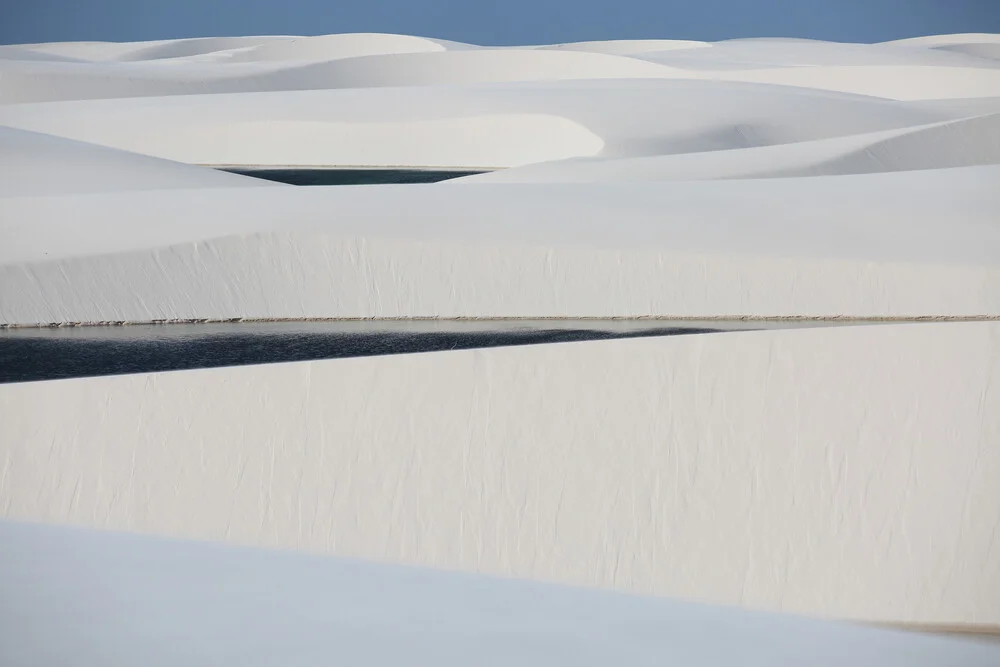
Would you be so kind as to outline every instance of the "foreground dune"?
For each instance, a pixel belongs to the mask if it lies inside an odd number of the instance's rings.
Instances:
[[[732,333],[350,359],[0,386],[0,442],[8,443],[0,501],[8,517],[294,549],[708,600],[731,605],[871,621],[990,626],[1000,623],[1000,565],[993,544],[1000,513],[995,481],[1000,475],[1000,323],[888,325]]]
[[[976,667],[995,664],[999,650],[992,645],[777,615],[758,614],[694,604],[331,559],[10,523],[0,525],[0,588],[9,604],[0,608],[0,658],[7,664],[55,664],[68,659],[82,667],[114,667],[138,664],[192,666],[245,663],[251,654],[256,665],[314,665],[335,659],[370,665],[429,664],[605,665],[625,660],[634,665],[657,665],[677,661],[695,667],[725,664],[806,664],[819,666],[914,667],[949,664]],[[76,575],[83,570],[94,585],[82,585]],[[129,590],[129,595],[107,595],[114,590]]]

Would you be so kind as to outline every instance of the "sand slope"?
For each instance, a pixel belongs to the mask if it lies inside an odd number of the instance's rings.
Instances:
[[[892,44],[877,45],[840,43],[806,40],[753,39],[749,40],[729,40],[705,45],[709,50],[676,48],[662,50],[651,48],[629,53],[647,60],[695,70],[712,71],[767,69],[779,67],[813,68],[835,66],[869,67],[874,66],[932,66],[990,68],[996,66],[972,54],[951,50],[905,48]],[[816,70],[816,81],[822,81],[822,70]],[[859,79],[866,75],[859,72]]]
[[[242,663],[251,652],[255,664],[287,667],[345,660],[370,665],[397,665],[405,661],[448,666],[470,663],[607,665],[625,659],[632,665],[660,665],[667,661],[709,667],[737,660],[745,664],[789,664],[912,667],[961,664],[973,667],[995,664],[999,649],[991,645],[770,614],[757,614],[676,601],[658,600],[396,567],[94,532],[0,523],[0,588],[9,604],[0,609],[0,655],[6,664],[53,664],[70,655],[77,666],[111,667],[130,665],[208,665]],[[84,569],[95,586],[81,586],[75,575]],[[107,595],[112,590],[129,590],[128,596]]]
[[[884,42],[883,44],[900,46],[936,48],[942,46],[960,45],[971,43],[1000,43],[1000,35],[987,33],[961,33],[957,34],[929,35]]]
[[[472,46],[447,41],[402,35],[365,33],[338,34],[274,41],[259,45],[229,55],[234,62],[245,61],[321,61],[352,57],[392,54],[433,52]]]
[[[625,182],[836,175],[947,168],[1000,163],[1000,115],[995,113],[932,124],[849,136],[748,148],[629,158],[598,158],[548,162],[518,169],[498,171],[455,180],[455,185],[477,182]]]
[[[390,199],[380,187],[201,189],[183,193],[122,193],[74,198],[7,198],[0,230],[9,241],[0,252],[0,322],[25,323],[291,317],[373,317],[846,316],[850,317],[991,316],[1000,313],[1000,229],[996,224],[998,166],[820,178],[617,184],[484,184],[393,187]]]
[[[990,97],[1000,96],[1000,68],[991,49],[997,44],[982,35],[936,42],[896,43],[870,45],[778,40],[740,40],[716,43],[651,40],[590,42],[532,47],[492,48],[406,35],[340,34],[304,38],[282,37],[211,38],[126,44],[78,43],[5,47],[0,51],[0,73],[5,78],[0,104],[165,95],[394,86],[454,85],[491,82],[623,78],[697,79],[727,83],[746,81],[852,93],[902,100]]]
[[[469,663],[606,665],[625,659],[632,665],[659,665],[675,659],[693,667],[718,665],[738,660],[746,664],[788,664],[914,667],[956,664],[974,666],[996,664],[997,646],[771,614],[757,614],[676,601],[650,599],[398,567],[94,532],[0,523],[0,588],[9,604],[0,609],[0,655],[6,664],[52,664],[71,654],[77,666],[113,667],[137,664],[200,666],[244,662],[251,651],[255,664],[287,667],[345,660],[370,665],[397,665],[404,661],[449,666]],[[83,569],[97,586],[81,586],[75,575]],[[107,595],[112,590],[129,590],[128,596]]]
[[[284,64],[280,58],[249,59],[236,58],[215,62],[190,61],[166,64],[155,61],[151,63],[117,62],[112,64],[85,62],[54,62],[36,59],[28,61],[0,59],[0,71],[7,83],[0,95],[0,104],[55,101],[61,100],[138,97],[165,95],[401,86],[447,85],[515,81],[627,78],[693,78],[686,71],[642,60],[607,54],[572,51],[468,49],[463,51],[396,53],[327,58],[317,62],[292,60]]]
[[[821,616],[897,622],[997,625],[1000,621],[1000,562],[993,544],[1000,515],[1000,383],[1000,323],[890,325],[731,333],[350,359],[0,386],[0,438],[7,463],[0,494],[7,517],[270,546],[628,590]]]
[[[701,152],[791,143],[925,125],[974,115],[965,108],[929,109],[858,96],[771,85],[668,80],[610,80],[515,83],[481,86],[382,88],[199,95],[0,106],[0,124],[187,162],[218,164],[233,163],[232,145],[247,164],[310,164],[314,153],[324,153],[327,165],[400,164],[495,167],[594,154],[593,134],[603,142],[602,155],[617,157]],[[541,135],[552,132],[554,117],[583,128],[577,149],[549,154],[539,149]],[[499,133],[494,122],[500,116],[533,117],[540,121],[534,128],[523,122],[518,133]],[[497,137],[509,158],[489,163],[482,149]],[[436,128],[447,131],[446,122],[454,122],[454,140],[443,140]],[[357,125],[360,139],[352,142],[349,131]],[[331,124],[335,133],[323,133],[321,124]]]
[[[197,55],[203,55],[235,48],[248,48],[274,41],[281,41],[293,38],[278,36],[248,36],[246,37],[218,37],[160,40],[141,42],[69,42],[28,44],[21,47],[39,53],[62,56],[78,60],[97,62],[141,60],[152,60]]]
[[[208,187],[253,187],[278,185],[270,182],[76,141],[0,126],[0,152],[5,157],[0,163],[0,197],[57,195],[144,190],[186,189]]]

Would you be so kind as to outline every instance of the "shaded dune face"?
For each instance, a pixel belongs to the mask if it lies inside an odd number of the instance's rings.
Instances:
[[[995,664],[996,651],[991,645],[786,615],[762,614],[683,601],[657,599],[449,572],[267,550],[239,548],[71,528],[0,523],[0,586],[10,603],[0,610],[0,656],[9,663],[57,664],[69,652],[80,665],[148,663],[150,653],[170,662],[196,666],[234,662],[252,651],[258,664],[317,663],[332,659],[387,666],[406,661],[457,667],[480,655],[538,667],[558,662],[594,667],[628,658],[629,664],[650,667],[677,660],[691,667],[713,667],[751,656],[763,664],[789,663],[833,667],[845,664],[929,667],[945,664],[985,667]],[[80,586],[79,571],[101,585]],[[414,623],[433,617],[418,633]],[[107,595],[108,591],[128,591],[129,595]]]
[[[196,166],[50,135],[0,126],[0,150],[6,158],[0,165],[0,196],[40,196],[54,194],[80,194],[85,193],[221,187],[249,187],[267,183]]]
[[[0,484],[0,518],[256,546],[462,571],[433,585],[462,599],[476,573],[820,617],[928,627],[1000,628],[1000,494],[1000,103],[1000,36],[946,35],[878,44],[838,44],[808,40],[628,40],[495,48],[418,36],[366,33],[0,46]],[[624,599],[601,655],[662,657],[668,649],[641,630],[692,618],[692,636],[748,638],[720,616],[609,593],[590,607],[554,604],[543,664],[590,656],[588,623]],[[996,649],[816,621],[798,627],[829,650],[815,664],[995,664]],[[445,603],[434,641],[478,641],[499,627],[516,664],[526,664],[537,620],[509,626],[525,598],[556,600],[545,585],[496,582],[476,609]],[[104,561],[101,540],[1,526],[0,591],[31,599],[30,572],[68,575],[52,544]],[[312,573],[335,590],[309,604],[338,632],[398,640],[399,618],[385,610],[407,601],[366,588],[348,605],[339,566]],[[160,604],[162,589],[138,586],[136,626],[88,645],[101,655],[155,654],[159,633],[205,638],[177,613],[152,619],[144,601]],[[810,662],[768,614],[745,653],[761,664]],[[16,649],[40,664],[59,646],[26,634]],[[275,656],[299,636],[287,625],[257,635]],[[4,627],[24,627],[29,614],[0,606],[0,663],[7,645]],[[245,552],[232,567],[269,577],[271,557]],[[122,569],[99,570],[109,583],[144,566],[121,552]],[[148,564],[160,553],[152,540],[132,545]],[[520,602],[489,612],[509,584]],[[178,548],[178,557],[212,561],[209,550]],[[330,657],[330,649],[310,644],[300,655]],[[131,617],[125,603],[107,618]],[[693,647],[677,659],[712,654]],[[260,629],[268,614],[245,619]]]

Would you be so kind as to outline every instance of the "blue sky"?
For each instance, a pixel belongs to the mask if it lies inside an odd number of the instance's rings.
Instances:
[[[270,34],[322,34],[338,32],[396,32],[493,45],[545,43],[595,39],[654,37],[709,40],[761,36],[803,37],[843,41],[871,42],[927,34],[962,32],[1000,32],[1000,0],[446,0],[0,0],[0,43],[83,40],[124,41],[203,36]]]

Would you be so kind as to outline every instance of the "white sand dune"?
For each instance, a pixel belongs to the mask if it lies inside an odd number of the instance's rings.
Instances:
[[[277,92],[231,95],[217,94],[0,106],[0,124],[46,133],[180,161],[207,164],[295,165],[313,164],[318,154],[326,165],[407,165],[467,167],[496,167],[595,154],[594,134],[603,142],[603,156],[659,155],[782,144],[911,127],[968,116],[967,104],[956,109],[929,109],[873,98],[779,86],[699,81],[610,79],[602,81],[566,81],[465,86]],[[539,136],[552,132],[560,150],[549,154]],[[486,149],[502,143],[505,159],[491,158]],[[440,131],[451,132],[462,141],[442,141]],[[520,129],[508,131],[498,128],[504,121]],[[572,135],[579,139],[575,148],[568,143]]]
[[[444,666],[478,664],[606,666],[624,661],[636,666],[681,663],[694,667],[709,667],[736,662],[748,665],[805,664],[817,667],[935,667],[941,665],[984,667],[997,663],[999,648],[988,644],[780,615],[754,613],[670,600],[661,600],[407,568],[83,530],[0,523],[0,587],[8,604],[0,608],[0,658],[8,665],[62,663],[68,655],[80,667],[102,667],[243,664],[251,654],[255,665],[289,667],[337,662],[392,667],[406,662]],[[82,585],[76,575],[83,570],[94,585]]]
[[[19,46],[34,52],[66,57],[77,60],[97,62],[140,60],[153,60],[205,54],[228,49],[252,47],[274,41],[293,39],[293,37],[273,36],[249,37],[219,37],[161,40],[138,42],[69,42],[28,44]]]
[[[827,139],[749,148],[630,158],[597,158],[537,164],[519,169],[498,171],[457,179],[454,184],[480,182],[627,182],[834,175],[960,167],[977,165],[1000,164],[1000,114],[985,115],[915,127]]]
[[[690,78],[694,75],[684,70],[626,57],[589,52],[498,49],[472,49],[463,51],[434,51],[338,57],[317,62],[283,61],[272,59],[204,63],[196,61],[165,67],[162,62],[115,63],[113,68],[104,63],[76,63],[0,60],[0,70],[7,84],[0,93],[0,103],[6,104],[66,100],[208,93],[218,93],[398,86],[448,85],[513,81],[549,81],[583,79]]]
[[[946,99],[1000,96],[1000,68],[920,66],[873,66],[867,67],[834,66],[801,68],[789,67],[771,70],[755,70],[725,73],[725,80],[755,82],[796,86],[902,100]]]
[[[57,54],[35,51],[28,47],[4,45],[0,45],[0,59],[5,60],[23,61],[27,62],[36,61],[63,62],[85,62],[79,59]]]
[[[999,318],[1000,310],[1000,74],[993,35],[949,35],[870,45],[767,39],[704,43],[651,39],[497,48],[400,35],[362,34],[0,46],[0,325],[284,318]],[[982,321],[748,332],[426,354],[0,385],[0,517],[269,546],[643,592],[813,615],[897,623],[1000,625],[1000,494],[1000,323]],[[275,186],[194,165],[507,169],[442,184],[321,187]],[[841,665],[875,657],[845,636],[820,658]],[[930,646],[898,664],[951,664]],[[45,599],[34,595],[10,614],[21,624]],[[129,648],[158,656],[157,643],[146,633]],[[28,596],[4,566],[0,584]],[[83,632],[78,616],[54,619]]]
[[[683,50],[709,47],[713,45],[708,42],[687,40],[649,39],[647,40],[617,40],[577,42],[524,48],[536,48],[546,50],[571,50],[620,55],[629,55],[676,50]]]
[[[563,117],[541,114],[502,114],[461,118],[379,123],[281,120],[232,122],[184,127],[159,135],[144,135],[140,139],[143,152],[171,157],[198,164],[227,165],[256,165],[329,166],[333,155],[339,165],[349,166],[442,167],[490,168],[507,167],[600,153],[604,146],[602,139],[580,125]]]
[[[928,35],[885,42],[881,44],[911,47],[923,47],[928,48],[975,43],[1000,43],[1000,35],[988,33],[960,33],[958,34]]]
[[[446,85],[514,81],[550,81],[588,79],[691,78],[685,71],[641,60],[614,55],[581,51],[484,49],[461,51],[430,51],[418,53],[400,53],[342,58],[285,71],[259,75],[254,78],[264,90],[286,85],[290,89],[330,88],[358,88],[382,86],[413,86]]]
[[[980,42],[973,43],[950,45],[935,47],[938,50],[948,51],[965,54],[981,58],[996,60],[1000,61],[1000,42]]]
[[[1000,97],[987,97],[985,98],[971,98],[936,100],[929,100],[907,103],[908,107],[922,110],[927,113],[948,115],[953,119],[990,114],[1000,112]]]
[[[278,184],[228,173],[47,135],[0,126],[0,153],[5,157],[0,163],[0,197],[57,195],[144,190],[186,189],[208,187],[231,187],[274,186]]]
[[[763,69],[779,67],[808,67],[853,66],[863,67],[880,66],[931,66],[991,68],[997,65],[983,60],[972,53],[952,52],[940,50],[904,48],[892,44],[880,45],[837,43],[817,41],[758,40],[735,40],[704,44],[708,49],[678,49],[662,50],[651,48],[629,54],[676,67],[705,70],[746,69]],[[822,73],[817,72],[817,80],[821,80]]]
[[[163,46],[170,47],[178,41],[182,42],[187,40],[169,40],[162,40],[139,42],[104,42],[100,41],[86,42],[58,42],[17,45],[17,47],[41,54],[47,54],[59,57],[65,57],[73,60],[94,62],[111,61],[135,51]]]
[[[245,50],[232,56],[233,61],[325,61],[342,58],[363,56],[431,52],[443,51],[448,49],[473,47],[455,42],[402,35],[367,33],[352,33],[299,38],[282,41],[274,41]]]
[[[194,66],[165,68],[161,63],[153,71],[147,63],[114,63],[113,69],[104,63],[84,62],[60,62],[0,60],[0,74],[6,84],[0,92],[0,104],[20,104],[36,102],[160,95],[189,95],[211,92],[211,85],[226,88],[229,73],[222,73],[222,79],[205,64],[196,62]],[[259,66],[251,65],[252,71],[256,72]]]
[[[681,597],[760,609],[871,621],[955,625],[1000,623],[1000,564],[993,544],[1000,515],[996,481],[1000,475],[1000,323],[945,323],[764,331],[504,348],[0,385],[0,441],[7,451],[0,501],[10,518],[250,544]]]
[[[499,184],[396,187],[391,198],[374,187],[206,189],[184,193],[119,193],[103,196],[5,199],[2,233],[9,241],[0,251],[0,323],[33,323],[289,317],[669,317],[836,316],[859,317],[978,316],[1000,314],[1000,227],[996,226],[998,166],[822,178],[602,184]]]
[[[212,38],[196,38],[149,43],[147,47],[140,42],[136,49],[117,55],[115,60],[121,62],[158,60],[182,58],[214,54],[215,52],[276,47],[295,40],[291,37],[214,37]]]
[[[298,38],[284,37],[210,38],[120,45],[99,43],[26,45],[7,51],[0,64],[5,83],[0,100],[4,104],[80,99],[386,86],[453,85],[510,81],[543,81],[604,78],[632,79],[641,78],[698,79],[725,82],[750,81],[908,100],[1000,96],[1000,67],[994,58],[947,50],[896,45],[845,45],[811,41],[759,40],[712,43],[690,43],[652,40],[556,45],[531,48],[492,48],[402,35],[360,34]],[[992,42],[958,42],[930,46],[967,46]],[[53,56],[74,58],[82,63],[52,61]]]

